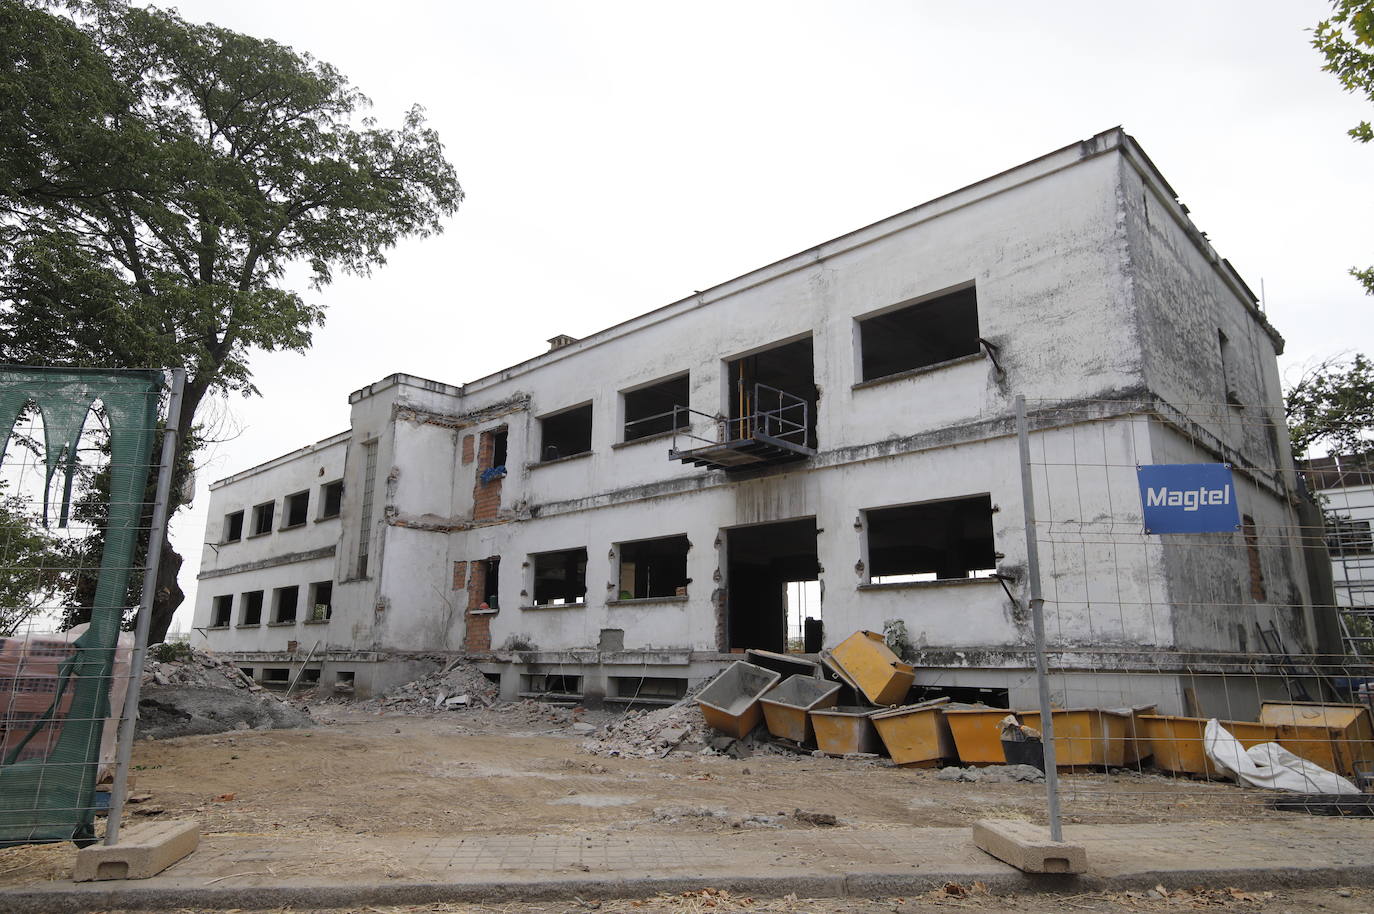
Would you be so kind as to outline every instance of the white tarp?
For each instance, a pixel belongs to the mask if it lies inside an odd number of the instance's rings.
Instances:
[[[1206,755],[1219,770],[1246,785],[1270,789],[1309,793],[1334,794],[1361,794],[1360,789],[1349,780],[1295,755],[1276,743],[1259,743],[1248,750],[1213,718],[1205,725],[1204,744]]]

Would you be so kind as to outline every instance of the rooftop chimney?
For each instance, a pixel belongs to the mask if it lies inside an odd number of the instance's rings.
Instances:
[[[560,334],[548,339],[549,347],[550,352],[563,348],[577,342],[577,338],[564,334]]]

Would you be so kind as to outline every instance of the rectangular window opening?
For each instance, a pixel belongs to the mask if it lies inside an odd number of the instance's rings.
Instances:
[[[363,445],[365,461],[362,494],[360,509],[360,525],[357,561],[357,578],[367,578],[372,522],[373,500],[377,463],[377,442],[373,441]]]
[[[318,684],[320,677],[320,669],[316,668],[308,668],[302,670],[300,680],[302,684]]]
[[[526,692],[544,695],[581,695],[581,676],[576,675],[551,674],[530,674],[525,677],[527,687]]]
[[[1348,516],[1327,515],[1326,545],[1332,556],[1336,558],[1347,556],[1367,555],[1374,554],[1374,535],[1371,531],[1371,522],[1367,520],[1355,520]]]
[[[323,581],[311,584],[310,604],[311,606],[310,621],[326,621],[332,617],[332,595],[333,581]]]
[[[341,506],[343,490],[343,484],[342,479],[325,484],[321,489],[320,504],[321,502],[320,519],[336,518],[341,512]]]
[[[490,466],[494,468],[506,467],[508,459],[508,429],[503,427],[490,432],[491,440],[491,451]]]
[[[980,350],[976,291],[970,287],[859,320],[862,381],[868,381],[974,354]]]
[[[240,625],[247,626],[256,626],[261,624],[264,593],[260,590],[242,594],[241,605],[241,620]]]
[[[533,603],[537,606],[580,604],[586,599],[586,579],[587,549],[581,548],[539,554],[532,557],[534,574]]]
[[[592,403],[583,405],[540,419],[541,442],[540,461],[550,461],[591,451],[592,429]]]
[[[218,595],[213,598],[210,627],[217,628],[228,627],[231,623],[233,595]]]
[[[678,535],[663,538],[622,543],[618,545],[620,563],[618,600],[680,596],[686,596],[687,580],[687,555],[690,544],[686,535]]]
[[[486,604],[488,609],[499,609],[499,579],[500,557],[494,557],[482,561],[484,573],[483,593],[481,602]]]
[[[254,678],[254,668],[248,667],[239,667],[240,672],[247,678],[251,680]]]
[[[614,697],[626,699],[677,700],[685,696],[687,689],[687,680],[682,678],[668,677],[611,677]]]
[[[224,530],[222,542],[227,543],[240,541],[243,535],[244,521],[244,511],[240,510],[226,515],[224,521]]]
[[[284,503],[283,529],[291,528],[304,525],[308,519],[309,492],[305,491],[286,496]]]
[[[623,440],[627,442],[674,430],[687,427],[688,417],[684,411],[676,411],[675,407],[689,405],[689,374],[682,375],[623,393],[624,417]]]
[[[965,579],[992,575],[996,567],[990,495],[968,497],[920,504],[868,510],[864,512],[868,546],[868,582],[876,584]]]
[[[273,604],[273,621],[278,623],[295,622],[297,618],[297,606],[299,598],[299,586],[293,585],[279,588],[274,591]]]
[[[275,508],[275,502],[268,502],[254,507],[253,512],[252,535],[263,535],[272,532]]]
[[[262,684],[269,687],[279,687],[289,684],[291,672],[289,668],[279,668],[267,667],[263,669]]]
[[[335,691],[352,691],[355,684],[355,672],[350,670],[340,670],[335,672]]]

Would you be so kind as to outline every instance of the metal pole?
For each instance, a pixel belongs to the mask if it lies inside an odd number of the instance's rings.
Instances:
[[[1037,533],[1035,527],[1034,499],[1027,417],[1024,396],[1018,395],[1015,401],[1016,427],[1020,456],[1026,546],[1029,606],[1035,641],[1036,669],[1044,757],[1050,839],[1057,842],[1062,840],[1054,732],[1046,656],[1046,641],[1043,613],[1043,599],[1040,581]]]
[[[172,371],[172,384],[159,461],[158,477],[139,610],[136,623],[135,645],[131,659],[130,680],[126,694],[117,747],[117,761],[107,820],[106,846],[117,844],[123,808],[127,793],[127,780],[135,731],[142,675],[147,647],[162,544],[166,530],[171,481],[186,373],[182,367]]]

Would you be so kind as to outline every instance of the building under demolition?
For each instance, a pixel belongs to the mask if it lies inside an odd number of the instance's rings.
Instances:
[[[566,694],[587,700],[671,700],[747,648],[811,652],[900,619],[919,664],[918,681],[1023,706],[1033,700],[1021,480],[1012,400],[1027,397],[1038,454],[1089,447],[1104,473],[1072,491],[1073,513],[1140,528],[1136,464],[1218,461],[1231,463],[1246,525],[1280,530],[1292,515],[1296,482],[1284,422],[1276,357],[1283,343],[1236,272],[1218,256],[1142,149],[1121,130],[1111,130],[582,339],[555,336],[545,354],[459,386],[397,373],[351,394],[348,431],[213,484],[194,626],[264,683],[284,682],[303,667],[305,680],[368,695],[429,667],[418,655],[465,651],[507,694]],[[1207,551],[1159,538],[1099,564],[1088,550],[1055,563],[1055,644],[1148,661],[1130,688],[1168,714],[1183,709],[1183,671],[1203,652],[1245,652],[1248,634],[1229,612],[1265,613],[1293,651],[1315,651],[1319,638],[1298,543],[1255,552],[1242,531],[1213,536]],[[1106,575],[1115,589],[1111,626],[1095,620],[1090,591]],[[1244,412],[1248,422],[1193,417],[1200,402]],[[1073,705],[1078,679],[1068,674],[1060,698]]]

